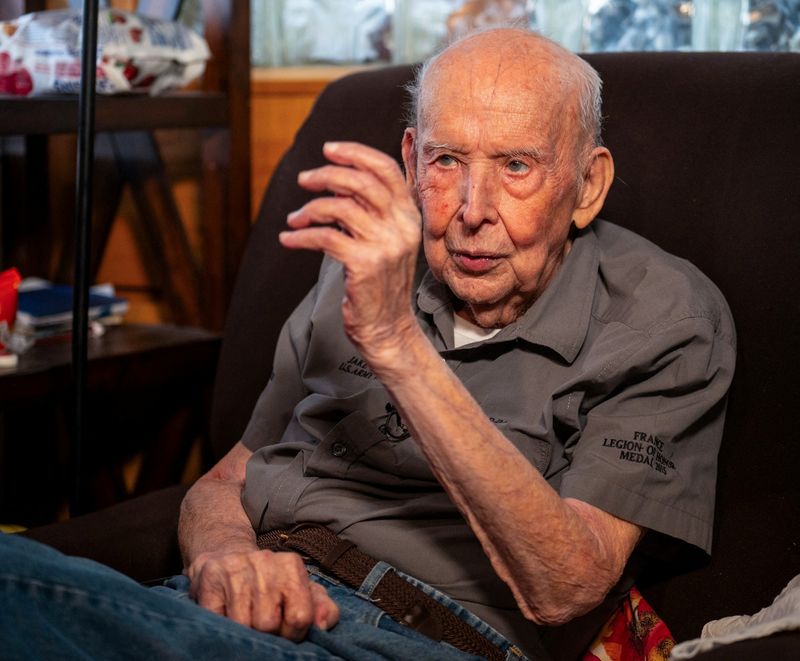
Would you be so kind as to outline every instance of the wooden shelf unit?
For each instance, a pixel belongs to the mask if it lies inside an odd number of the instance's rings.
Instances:
[[[145,201],[143,206],[153,217],[142,220],[156,225],[147,232],[151,238],[164,226],[163,235],[175,237],[166,243],[178,256],[160,255],[157,244],[146,268],[161,269],[166,262],[176,274],[174,291],[165,292],[170,309],[178,312],[172,321],[220,329],[251,223],[250,172],[250,119],[249,2],[203,0],[204,30],[212,55],[197,89],[152,96],[145,94],[97,96],[95,127],[97,133],[149,134],[159,129],[187,129],[199,132],[201,158],[199,187],[201,194],[199,228],[204,263],[192,264],[188,242],[173,201],[163,197],[170,194],[155,141],[145,139],[138,145],[140,161],[131,163]],[[47,185],[47,136],[76,132],[78,124],[78,96],[52,95],[25,98],[0,96],[0,136],[25,136],[26,181]],[[53,218],[45,219],[47,190],[29,193],[34,202],[6,214],[0,209],[0,228],[7,223],[42,227]],[[43,10],[44,0],[15,0],[14,4],[19,13]],[[101,253],[109,231],[101,227],[92,250]],[[94,216],[95,224],[110,223],[114,218]],[[71,221],[68,209],[57,222]],[[99,267],[100,255],[95,253],[92,264]],[[3,191],[4,197],[15,194],[11,187]],[[0,15],[7,18],[11,10],[4,7]],[[163,281],[166,289],[173,283]]]
[[[217,127],[226,127],[229,123],[228,100],[224,93],[197,92],[176,92],[158,96],[137,95],[125,96],[99,96],[96,101],[96,132]],[[30,98],[1,96],[2,110],[0,114],[0,135],[48,135],[64,133],[74,133],[78,122],[78,103],[75,97],[50,95]]]
[[[123,186],[130,186],[137,204],[150,267],[157,269],[177,325],[125,325],[110,329],[105,337],[89,340],[88,399],[104,403],[87,411],[92,435],[87,452],[98,465],[89,466],[89,480],[98,475],[111,476],[122,449],[114,446],[131,429],[104,429],[110,407],[135,428],[145,453],[142,490],[172,484],[198,434],[202,431],[227,305],[250,226],[249,2],[203,0],[204,35],[213,54],[198,89],[155,96],[139,95],[102,96],[97,98],[95,130],[98,138],[113,146],[112,155],[99,171],[96,152],[92,269],[95,274]],[[58,497],[63,486],[63,444],[50,448],[51,443],[70,442],[64,423],[72,383],[69,343],[48,342],[21,357],[17,369],[0,371],[0,473],[9,478],[0,489],[0,512],[7,517],[18,511],[38,524],[51,510],[17,508],[35,493],[44,501]],[[3,205],[0,209],[0,230],[8,223],[35,249],[57,222],[62,237],[70,231],[73,219],[69,209],[50,209],[48,143],[50,136],[78,131],[78,97],[51,95],[31,98],[0,97],[0,138],[13,137],[14,148],[24,147],[13,165],[21,165],[22,173],[8,185],[6,167],[0,166]],[[201,207],[198,222],[203,248],[202,264],[195,261],[152,132],[161,129],[192,129],[191,139],[199,139]],[[10,0],[18,14],[3,5],[0,19],[46,8],[43,0]],[[114,479],[112,500],[97,497],[91,503],[98,508],[122,496]],[[36,273],[23,261],[12,264],[27,276]],[[47,466],[33,475],[26,471],[37,460]],[[159,425],[153,431],[139,434],[138,425]],[[65,253],[72,253],[72,242],[62,239]],[[39,434],[29,432],[29,421],[36,424]]]

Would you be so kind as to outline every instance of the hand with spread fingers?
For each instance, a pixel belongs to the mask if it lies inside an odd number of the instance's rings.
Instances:
[[[330,191],[335,195],[315,198],[288,216],[288,225],[293,231],[281,232],[280,241],[286,248],[320,250],[344,264],[346,278],[343,305],[343,323],[348,336],[367,358],[386,347],[395,347],[402,341],[403,331],[415,328],[416,324],[410,304],[413,279],[421,235],[420,214],[398,164],[389,156],[375,149],[353,142],[325,143],[324,154],[332,164],[300,173],[298,180],[300,186],[313,191]]]

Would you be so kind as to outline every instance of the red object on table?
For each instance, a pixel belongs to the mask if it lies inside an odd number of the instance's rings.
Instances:
[[[6,322],[9,330],[12,326],[16,316],[19,285],[22,279],[16,268],[13,268],[0,272],[0,323]],[[0,342],[0,352],[4,347]]]

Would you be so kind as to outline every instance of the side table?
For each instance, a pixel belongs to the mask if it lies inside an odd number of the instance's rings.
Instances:
[[[221,334],[200,328],[165,325],[125,324],[109,328],[105,335],[90,339],[88,347],[87,402],[90,425],[84,447],[86,475],[81,476],[93,509],[179,481],[191,446],[205,431],[209,396],[221,342]],[[51,522],[66,499],[73,477],[69,463],[69,427],[71,381],[71,346],[69,338],[44,340],[20,357],[17,368],[0,370],[0,521],[31,525]],[[141,469],[132,493],[124,485],[121,468],[124,462],[135,454],[141,454]]]

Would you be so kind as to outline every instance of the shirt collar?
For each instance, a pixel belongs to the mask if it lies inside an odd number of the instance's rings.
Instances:
[[[520,340],[547,347],[556,352],[568,362],[574,360],[583,344],[588,330],[598,275],[599,253],[598,242],[593,226],[576,233],[570,252],[546,289],[525,314],[485,343]],[[454,297],[447,286],[435,280],[429,269],[424,273],[417,290],[417,305],[421,311],[433,315],[445,307],[452,308]]]

